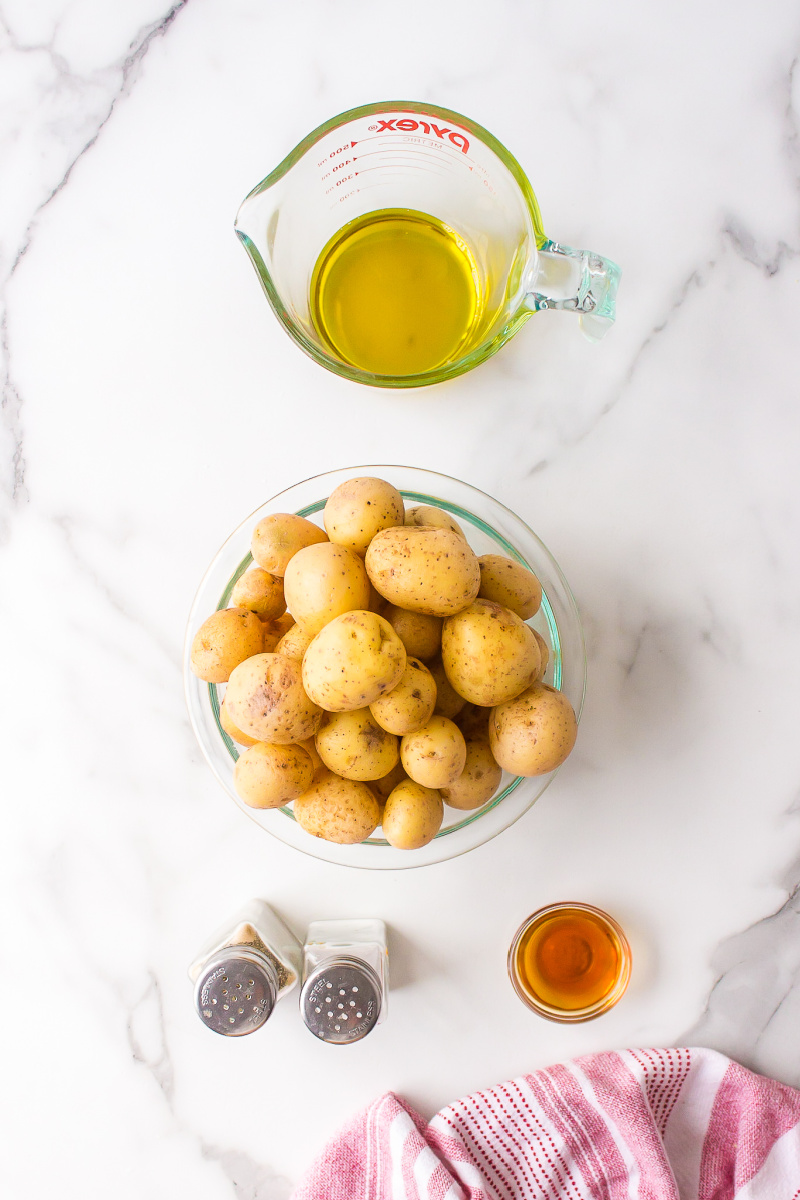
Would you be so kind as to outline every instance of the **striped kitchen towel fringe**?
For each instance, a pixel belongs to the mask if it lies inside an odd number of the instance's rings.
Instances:
[[[452,1103],[427,1123],[390,1092],[357,1116],[334,1138],[293,1196],[297,1200],[659,1200],[800,1200],[800,1091],[748,1071],[713,1050],[680,1048],[639,1050],[591,1055],[527,1075]]]

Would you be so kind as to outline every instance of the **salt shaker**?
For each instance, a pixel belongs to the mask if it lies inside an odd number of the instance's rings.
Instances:
[[[304,947],[304,981],[300,997],[301,1015],[308,1029],[320,1039],[333,1044],[348,1044],[364,1038],[387,1015],[388,979],[388,958],[385,922],[375,919],[313,921],[309,926]]]
[[[268,1020],[276,1004],[299,983],[302,967],[302,947],[298,940],[265,902],[253,899],[204,945],[189,969],[189,975],[195,984],[195,1008],[207,1027],[217,1033],[229,1036],[240,1036],[254,1032]]]

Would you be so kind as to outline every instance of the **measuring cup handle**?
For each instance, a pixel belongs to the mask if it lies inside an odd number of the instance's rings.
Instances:
[[[573,311],[579,314],[582,331],[590,341],[599,341],[609,329],[616,316],[616,298],[621,272],[615,263],[592,252],[576,249],[548,240],[539,248],[539,261],[534,287],[526,296],[526,304],[533,312],[548,309]]]

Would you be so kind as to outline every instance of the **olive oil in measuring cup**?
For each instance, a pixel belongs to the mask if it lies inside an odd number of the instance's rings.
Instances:
[[[465,353],[483,320],[483,297],[480,276],[474,259],[464,240],[443,222],[422,212],[404,209],[386,209],[369,213],[346,224],[325,246],[314,267],[310,292],[311,312],[316,331],[336,356],[362,371],[385,376],[409,376],[433,370]]]

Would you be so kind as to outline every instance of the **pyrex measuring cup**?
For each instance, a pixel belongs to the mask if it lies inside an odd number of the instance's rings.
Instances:
[[[620,269],[608,259],[555,242],[545,235],[535,194],[517,161],[491,134],[471,120],[445,109],[413,102],[380,102],[347,111],[314,130],[243,200],[234,226],[253,263],[270,304],[292,339],[314,360],[345,378],[374,386],[401,387],[428,385],[459,375],[493,355],[534,313],[546,308],[577,312],[584,332],[592,341],[601,338],[613,322]],[[376,374],[347,361],[317,328],[311,305],[312,277],[322,249],[348,224],[382,209],[428,214],[449,228],[469,252],[480,293],[480,313],[463,344],[447,360],[414,374]]]

